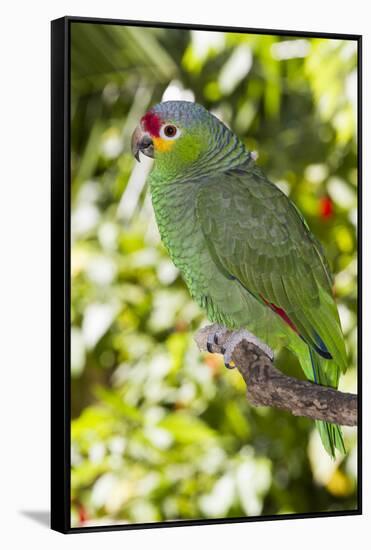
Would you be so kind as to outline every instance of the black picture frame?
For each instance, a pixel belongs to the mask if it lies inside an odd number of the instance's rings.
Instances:
[[[71,527],[70,518],[70,424],[71,420],[70,405],[70,220],[71,213],[70,194],[70,30],[73,23],[93,23],[97,24],[227,32],[341,39],[356,41],[358,50],[358,110],[357,114],[358,150],[358,242],[358,398],[358,450],[362,450],[362,172],[362,35],[345,34],[200,25],[67,16],[51,21],[51,528],[62,533],[123,530],[215,524],[356,515],[362,514],[362,454],[358,452],[358,506],[356,510],[250,517],[216,519],[184,520],[157,523]]]

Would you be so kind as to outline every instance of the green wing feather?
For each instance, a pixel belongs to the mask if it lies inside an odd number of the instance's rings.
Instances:
[[[256,167],[252,170],[232,170],[205,181],[200,187],[197,199],[197,213],[206,242],[217,267],[224,273],[236,278],[256,298],[283,310],[308,345],[316,351],[324,345],[338,367],[344,371],[347,365],[345,348],[337,308],[332,295],[330,271],[321,249],[298,210],[284,194],[275,186]]]
[[[233,170],[204,181],[197,196],[197,214],[210,255],[219,271],[226,277],[237,279],[246,290],[267,307],[271,304],[284,311],[308,346],[304,346],[298,338],[292,338],[290,348],[297,353],[301,365],[308,378],[326,386],[338,387],[340,370],[345,371],[347,367],[346,351],[337,308],[332,295],[332,279],[329,267],[320,245],[311,232],[300,212],[282,192],[270,182],[258,168],[247,170]],[[335,456],[335,447],[345,453],[344,444],[340,427],[327,422],[315,421],[323,443],[329,455]],[[331,356],[331,360],[324,359],[318,352],[319,341]]]

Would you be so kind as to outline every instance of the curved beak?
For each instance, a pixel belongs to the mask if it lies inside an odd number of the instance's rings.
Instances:
[[[133,133],[131,141],[131,147],[132,153],[138,162],[140,162],[140,158],[139,153],[141,152],[145,155],[151,158],[154,158],[154,151],[153,142],[150,136],[147,132],[144,132],[140,126],[137,126]]]

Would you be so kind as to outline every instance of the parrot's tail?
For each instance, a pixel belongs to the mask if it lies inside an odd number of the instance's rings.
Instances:
[[[325,449],[332,458],[335,458],[335,449],[338,449],[341,453],[346,454],[346,451],[340,426],[324,421],[316,421],[316,425]],[[314,381],[325,386],[337,387],[337,384],[334,385],[333,381],[330,381],[326,375],[327,368],[324,368],[325,360],[319,356],[316,352],[310,350],[310,357],[313,371]]]
[[[324,447],[329,455],[333,458],[335,458],[335,450],[336,448],[345,455],[346,451],[340,426],[328,422],[322,421],[316,421],[316,425],[318,430]]]

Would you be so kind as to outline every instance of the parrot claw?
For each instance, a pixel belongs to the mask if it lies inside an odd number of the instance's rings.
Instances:
[[[228,331],[227,330],[224,326],[217,324],[216,324],[212,326],[215,330],[216,331],[208,335],[207,342],[207,348],[208,352],[213,353],[214,353],[213,344],[219,345],[219,338],[224,334]],[[221,352],[224,354],[224,351]],[[223,347],[222,350],[224,349]]]
[[[225,344],[225,351],[223,352],[224,358],[225,366],[230,369],[235,368],[235,364],[232,358],[233,353],[236,347],[240,342],[244,340],[254,345],[260,349],[273,362],[274,355],[272,350],[268,346],[247,330],[242,329],[232,334]]]
[[[226,368],[231,369],[235,368],[236,366],[232,358],[233,353],[237,345],[244,340],[256,346],[272,361],[274,357],[273,351],[263,342],[256,337],[255,335],[244,329],[241,329],[232,333],[225,327],[216,323],[213,327],[213,331],[208,334],[206,346],[209,353],[215,353],[214,345],[218,346],[224,357],[224,361]],[[222,346],[220,344],[220,337],[225,336]]]

